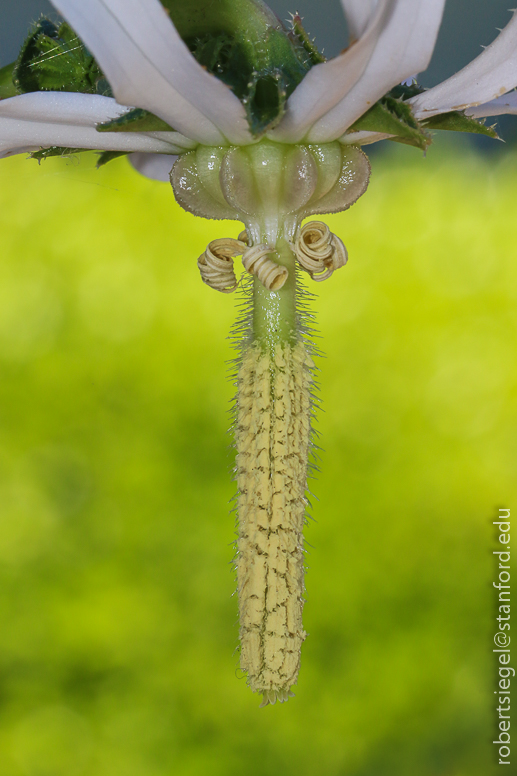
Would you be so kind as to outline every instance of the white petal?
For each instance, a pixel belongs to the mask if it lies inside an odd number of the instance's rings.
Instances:
[[[57,146],[102,150],[174,153],[180,150],[173,142],[176,133],[143,133],[127,132],[99,133],[96,129],[96,124],[114,118],[127,110],[118,105],[114,99],[95,95],[55,92],[35,92],[17,96],[0,101],[0,153],[4,154]]]
[[[252,141],[243,106],[231,90],[197,63],[175,29],[159,0],[52,0],[53,4],[69,22],[97,59],[113,89],[119,103],[146,109],[159,116],[184,135],[205,144],[248,143]]]
[[[133,167],[144,176],[157,181],[170,182],[170,173],[174,163],[178,157],[176,156],[156,154],[140,153],[133,153],[128,158]]]
[[[372,105],[389,90],[415,73],[426,69],[431,59],[443,13],[445,0],[392,0],[385,9],[383,16],[384,23],[374,51],[360,79],[344,98],[312,127],[306,138],[312,142],[325,142],[337,138],[350,126]]]
[[[313,124],[335,106],[354,86],[364,71],[379,39],[385,22],[386,9],[392,4],[394,0],[379,0],[379,5],[363,37],[337,57],[326,62],[315,66],[310,70],[288,99],[286,114],[278,126],[267,135],[272,139],[287,142],[297,142],[303,139]]]
[[[378,0],[341,0],[347,21],[351,40],[358,40],[365,32],[378,4]]]
[[[331,61],[314,67],[289,98],[287,114],[275,131],[277,138],[293,142],[304,138],[311,142],[327,142],[337,138],[391,88],[415,73],[426,69],[431,58],[443,12],[445,0],[379,0],[368,28],[362,38],[343,54]]]
[[[503,95],[517,85],[517,15],[514,15],[509,23],[498,36],[480,55],[464,68],[447,80],[412,99],[415,115],[422,118],[453,110],[462,109],[490,101]]]
[[[465,111],[467,115],[477,118],[507,114],[517,115],[517,90],[503,96],[475,107],[470,107]]]

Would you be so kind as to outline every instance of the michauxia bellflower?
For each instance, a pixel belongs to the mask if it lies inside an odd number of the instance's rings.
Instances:
[[[242,287],[250,306],[237,328],[241,348],[236,373],[235,435],[238,526],[236,565],[240,621],[240,661],[252,690],[263,694],[264,704],[287,700],[297,680],[303,639],[304,567],[303,535],[312,429],[313,352],[300,277],[304,271],[315,282],[327,279],[348,260],[344,244],[319,220],[301,224],[306,217],[348,209],[367,189],[370,167],[361,146],[387,139],[425,149],[431,141],[430,130],[443,129],[497,135],[477,119],[517,110],[517,18],[515,14],[493,43],[463,70],[434,88],[423,91],[412,77],[429,66],[446,0],[341,0],[350,31],[349,47],[327,62],[294,15],[288,29],[261,0],[52,0],[65,22],[41,19],[30,32],[16,62],[0,71],[0,156],[28,152],[37,159],[89,149],[102,151],[99,165],[126,153],[136,169],[149,177],[170,182],[179,205],[202,218],[240,220],[246,228],[238,237],[212,241],[197,261],[203,282],[225,294],[238,287],[232,259],[240,255],[249,278]]]

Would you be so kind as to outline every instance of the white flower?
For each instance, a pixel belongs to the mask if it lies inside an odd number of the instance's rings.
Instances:
[[[341,55],[325,63],[301,29],[294,44],[260,0],[231,0],[219,6],[201,0],[129,0],[53,0],[73,30],[48,26],[43,35],[52,56],[23,63],[24,49],[6,90],[21,86],[23,93],[0,100],[0,155],[57,148],[88,149],[130,153],[134,166],[149,177],[171,181],[178,203],[197,215],[242,221],[247,228],[239,237],[213,240],[197,261],[203,281],[214,289],[229,294],[239,285],[232,261],[239,254],[250,277],[243,283],[247,304],[237,330],[242,338],[236,376],[235,434],[238,529],[236,564],[240,618],[241,664],[252,690],[263,694],[265,704],[288,700],[297,681],[303,640],[304,568],[303,531],[313,422],[311,321],[300,302],[300,272],[305,271],[315,282],[325,280],[347,263],[347,250],[320,220],[300,226],[307,215],[343,211],[366,191],[371,166],[358,146],[394,136],[423,148],[430,141],[424,130],[433,116],[464,109],[477,116],[517,111],[514,89],[517,85],[517,19],[515,15],[494,43],[462,71],[440,85],[423,93],[406,81],[429,65],[446,0],[342,0],[353,42]],[[261,71],[252,68],[241,89],[232,81],[232,89],[197,61],[164,10],[167,4],[183,17],[174,16],[178,26],[210,8],[215,15],[224,7],[245,22],[242,45],[250,42],[249,18],[267,19],[260,56],[276,51],[277,59]],[[62,40],[72,81],[52,81],[52,57],[59,63],[52,41]],[[474,121],[453,113],[454,125],[481,131]],[[35,86],[33,65],[47,71],[48,80]],[[205,45],[226,45],[218,29]],[[396,95],[402,90],[415,96],[404,105]],[[76,76],[77,55],[88,64]],[[244,71],[237,65],[230,75],[240,77]],[[5,69],[0,72],[0,89],[5,88]],[[267,49],[275,32],[278,48]],[[195,27],[195,46],[204,45]],[[76,41],[76,32],[94,58]],[[43,91],[52,82],[61,91]]]
[[[62,92],[37,92],[11,97],[0,102],[0,156],[53,146],[135,152],[132,161],[144,174],[167,181],[174,156],[201,144],[210,146],[245,145],[256,142],[249,128],[243,104],[227,86],[197,63],[158,0],[54,0],[53,5],[69,22],[94,55],[112,87],[114,97]],[[354,122],[390,89],[429,66],[446,0],[342,0],[353,42],[340,56],[312,67],[288,99],[285,116],[266,136],[281,143],[323,143],[339,139],[345,143],[368,144],[389,135],[373,132],[347,132]],[[449,80],[411,99],[416,118],[420,119],[453,110],[472,108],[471,115],[481,116],[514,111],[512,104],[501,97],[517,86],[517,21],[515,15],[498,37],[480,56]],[[96,125],[122,115],[129,106],[148,110],[168,123],[176,131],[97,133]],[[144,153],[159,155],[151,161]]]

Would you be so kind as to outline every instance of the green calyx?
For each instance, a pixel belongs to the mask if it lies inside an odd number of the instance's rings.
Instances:
[[[302,28],[300,18],[289,32],[262,0],[194,0],[161,0],[179,33],[197,61],[211,73],[228,85],[245,106],[251,131],[257,137],[276,125],[285,113],[287,99],[315,63],[323,60]]]
[[[349,128],[348,132],[366,131],[392,135],[390,140],[415,146],[425,151],[433,140],[426,130],[441,130],[465,132],[485,135],[494,139],[499,139],[497,134],[493,127],[488,127],[483,123],[467,116],[461,111],[454,111],[441,114],[420,121],[416,119],[407,100],[425,91],[422,87],[414,83],[410,85],[404,84],[397,85],[374,105]]]

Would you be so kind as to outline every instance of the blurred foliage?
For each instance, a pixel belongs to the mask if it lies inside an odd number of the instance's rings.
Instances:
[[[349,212],[326,219],[349,247],[350,265],[317,289],[316,309],[327,359],[320,359],[322,472],[312,487],[319,498],[306,532],[309,543],[305,642],[296,699],[262,710],[237,670],[237,611],[231,566],[234,517],[229,514],[231,456],[227,409],[234,388],[225,378],[225,362],[233,356],[226,336],[234,316],[233,300],[201,285],[195,261],[211,238],[238,235],[239,224],[197,221],[176,206],[169,187],[140,178],[123,159],[96,173],[92,162],[5,160],[0,164],[0,435],[0,607],[5,621],[0,633],[0,755],[3,776],[277,776],[486,776],[496,772],[494,747],[493,562],[495,507],[515,505],[517,249],[513,232],[517,192],[517,156],[489,162],[434,147],[425,160],[400,147],[376,157],[370,190]]]

